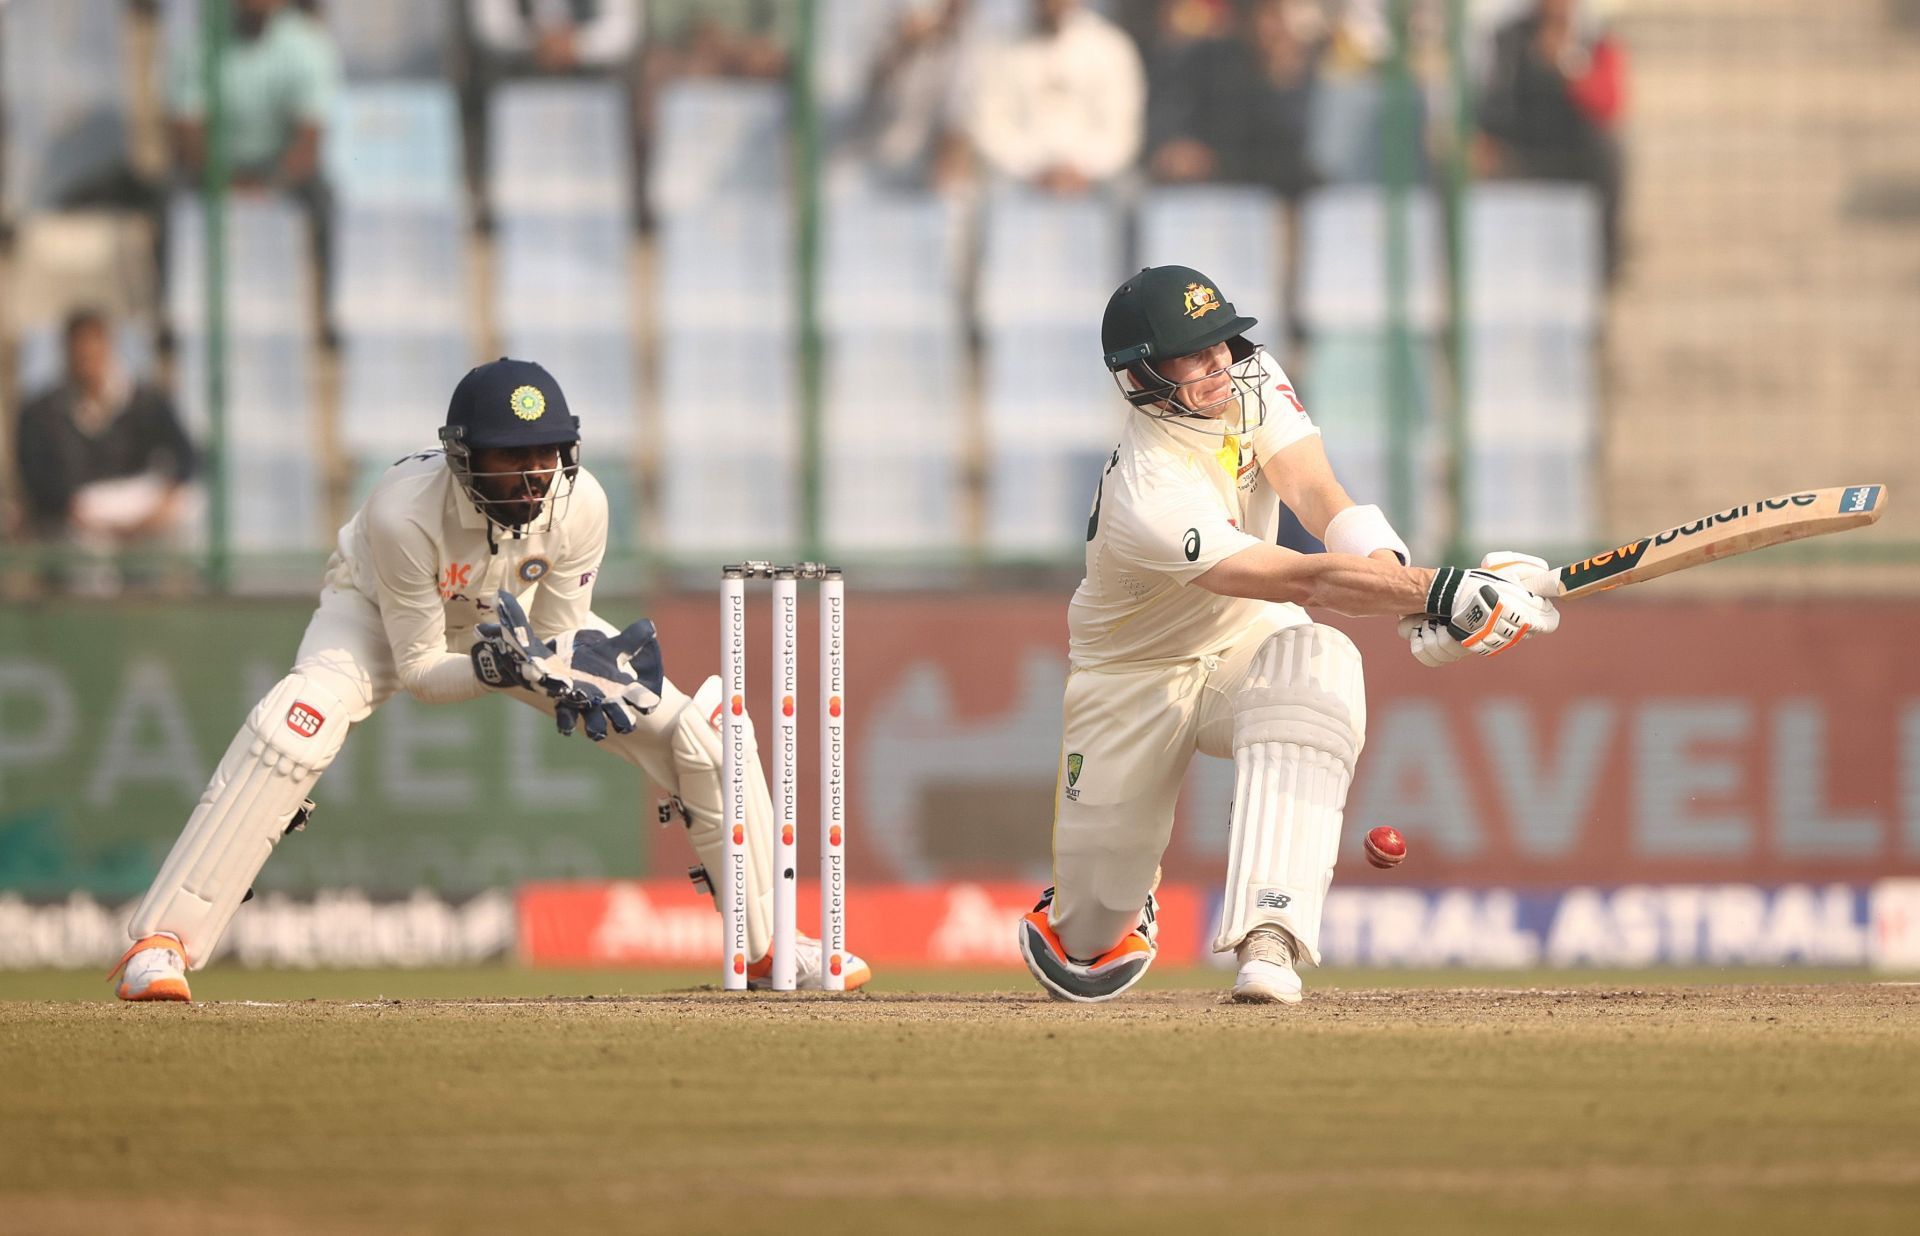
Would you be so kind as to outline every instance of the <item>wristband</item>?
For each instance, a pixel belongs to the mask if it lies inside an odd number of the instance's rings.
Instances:
[[[1392,550],[1404,565],[1410,562],[1410,550],[1388,521],[1377,505],[1349,507],[1339,512],[1329,521],[1322,539],[1328,552],[1365,557],[1380,549]]]

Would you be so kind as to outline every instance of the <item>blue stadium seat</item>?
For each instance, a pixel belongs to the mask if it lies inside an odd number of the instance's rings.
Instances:
[[[866,330],[881,325],[952,333],[960,327],[961,293],[957,270],[961,241],[962,209],[952,199],[933,194],[849,193],[829,200],[823,214],[822,324],[829,332]]]
[[[648,194],[658,215],[669,216],[704,210],[715,204],[751,197],[767,197],[787,186],[790,138],[787,116],[787,90],[783,85],[697,78],[673,83],[661,89],[656,108],[656,142],[649,169]]]
[[[835,334],[827,351],[824,379],[824,464],[823,491],[825,537],[834,554],[914,550],[937,551],[959,549],[963,539],[960,499],[961,472],[966,442],[964,341],[954,330],[896,329],[884,322]]]
[[[1016,189],[997,192],[987,198],[982,215],[983,243],[978,290],[979,310],[983,325],[990,331],[1001,327],[1082,324],[1096,333],[1107,299],[1127,274],[1120,212],[1109,202],[1098,196],[1074,199],[1043,196]]]
[[[629,217],[632,191],[629,101],[622,87],[616,82],[583,80],[548,81],[519,80],[500,83],[489,98],[490,154],[487,195],[497,215],[577,213]]]
[[[330,181],[342,206],[379,205],[413,208],[433,207],[449,213],[464,213],[465,203],[457,106],[451,87],[439,82],[355,82],[342,90],[323,147]]]
[[[1603,300],[1600,208],[1597,195],[1589,186],[1522,182],[1496,182],[1476,185],[1467,198],[1466,250],[1468,311],[1475,325],[1553,325],[1590,331],[1597,326]]]
[[[454,4],[448,0],[327,0],[320,12],[341,56],[342,67],[350,78],[418,78],[440,80],[447,76],[454,32]]]
[[[1591,339],[1579,329],[1550,325],[1478,328],[1473,335],[1468,393],[1468,442],[1470,454],[1467,525],[1476,544],[1562,549],[1586,543],[1596,532],[1592,467],[1598,443],[1597,392]]]
[[[335,265],[333,295],[336,321],[347,334],[378,331],[464,335],[468,330],[470,299],[466,253],[466,231],[459,216],[441,207],[344,205],[336,217]]]
[[[235,338],[229,342],[227,372],[227,480],[232,548],[240,552],[279,552],[322,548],[331,529],[321,528],[323,481],[313,413],[307,338],[282,335]],[[205,397],[206,363],[204,340],[194,335],[182,338],[177,394],[188,433],[198,445],[207,443],[211,430]]]
[[[1318,190],[1305,198],[1301,223],[1301,316],[1310,331],[1376,331],[1386,327],[1388,311],[1387,227],[1389,216],[1385,191],[1370,185],[1342,185]],[[1429,190],[1409,190],[1406,205],[1408,252],[1407,307],[1411,328],[1423,334],[1439,330],[1445,301],[1442,228],[1438,204]]]
[[[5,196],[0,205],[10,218],[55,204],[64,192],[126,159],[126,76],[117,70],[124,56],[124,0],[42,0],[0,6],[0,111],[4,118]]]
[[[233,196],[226,200],[226,307],[228,331],[235,336],[306,336],[311,329],[314,305],[307,222],[297,206],[279,199]],[[172,202],[170,226],[171,252],[168,285],[169,317],[177,330],[194,334],[203,328],[205,311],[205,223],[200,199],[182,194]]]
[[[625,332],[631,317],[632,288],[628,262],[629,231],[623,218],[604,214],[504,214],[496,223],[494,319],[509,334],[537,328],[569,328]]]
[[[1226,283],[1226,293],[1240,312],[1260,319],[1253,337],[1277,353],[1283,351],[1288,334],[1283,309],[1285,260],[1281,245],[1281,218],[1278,199],[1264,188],[1238,186],[1187,186],[1151,188],[1142,195],[1139,211],[1138,267],[1174,264],[1190,266]]]
[[[792,213],[784,192],[716,202],[701,211],[661,218],[659,226],[658,263],[652,285],[653,315],[666,331],[681,327],[702,332],[731,325],[791,333],[794,316]]]
[[[662,340],[659,409],[661,551],[679,556],[731,553],[763,558],[795,551],[799,536],[800,437],[796,404],[791,336],[753,323],[738,327],[682,328]]]
[[[455,384],[480,359],[464,333],[389,332],[381,329],[347,334],[340,356],[341,374],[338,427],[342,447],[356,459],[384,466],[404,454],[437,447],[437,430],[445,418],[448,401]]]

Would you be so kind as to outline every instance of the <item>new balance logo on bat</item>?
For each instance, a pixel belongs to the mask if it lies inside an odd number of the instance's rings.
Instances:
[[[1256,907],[1266,909],[1286,909],[1290,904],[1291,899],[1287,894],[1269,889],[1258,893],[1256,897]]]

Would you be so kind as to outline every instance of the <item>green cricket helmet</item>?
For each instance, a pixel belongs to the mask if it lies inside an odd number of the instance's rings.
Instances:
[[[1153,417],[1219,427],[1226,404],[1252,394],[1254,403],[1243,407],[1239,428],[1251,428],[1263,414],[1261,348],[1243,337],[1258,321],[1242,315],[1218,291],[1215,282],[1189,266],[1171,265],[1145,268],[1121,285],[1109,300],[1101,325],[1104,359],[1127,402]],[[1227,343],[1231,359],[1227,367],[1176,383],[1160,369],[1167,360],[1212,348]],[[1223,371],[1230,380],[1228,394],[1201,406],[1182,400],[1182,389],[1206,384]]]

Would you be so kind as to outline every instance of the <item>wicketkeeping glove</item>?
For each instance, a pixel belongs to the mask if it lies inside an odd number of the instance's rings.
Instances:
[[[502,590],[494,599],[498,622],[480,625],[481,642],[471,651],[477,677],[493,686],[522,686],[545,693],[554,702],[557,727],[564,736],[582,727],[594,742],[605,738],[609,730],[625,734],[635,729],[636,718],[657,708],[664,671],[653,624],[641,619],[613,637],[592,629],[563,633],[551,643],[533,637],[525,610],[511,593]]]

